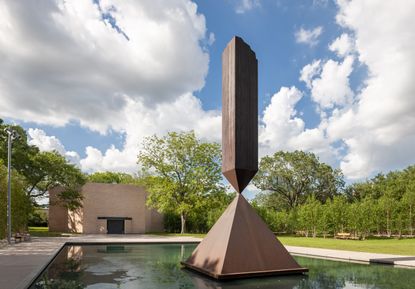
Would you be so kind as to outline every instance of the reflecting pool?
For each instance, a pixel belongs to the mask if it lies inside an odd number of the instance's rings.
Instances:
[[[191,288],[246,289],[250,288],[283,289],[341,289],[358,289],[362,288],[373,289],[415,289],[415,269],[394,268],[390,266],[358,264],[300,257],[295,257],[299,264],[310,269],[307,275],[298,275],[247,279],[241,280],[218,282],[181,268],[180,261],[188,257],[197,245],[191,244],[132,244],[130,245],[98,245],[66,246],[62,250],[30,288],[78,289],[83,288],[99,288],[148,289],[175,288],[179,289]]]

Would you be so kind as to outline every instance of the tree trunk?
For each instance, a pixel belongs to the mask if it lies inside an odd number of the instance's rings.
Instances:
[[[186,219],[184,214],[182,212],[181,217],[181,234],[184,234],[186,230]]]

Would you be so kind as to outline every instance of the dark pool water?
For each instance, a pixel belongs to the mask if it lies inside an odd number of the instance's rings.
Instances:
[[[123,288],[127,289],[194,288],[234,288],[301,289],[305,288],[314,289],[356,289],[360,288],[377,289],[415,289],[415,270],[396,268],[389,266],[358,264],[300,257],[295,258],[304,267],[309,268],[309,273],[305,275],[278,277],[257,278],[233,281],[217,282],[181,268],[179,262],[189,256],[196,246],[191,244],[134,244],[132,245],[98,245],[66,246],[58,255],[45,271],[33,284],[30,288],[72,289],[85,288]]]

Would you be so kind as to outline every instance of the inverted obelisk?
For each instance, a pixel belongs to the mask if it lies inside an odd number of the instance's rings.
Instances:
[[[292,257],[250,205],[241,194],[243,190],[258,171],[258,107],[257,60],[255,54],[245,42],[240,37],[234,37],[228,44],[222,55],[222,67],[223,71],[222,84],[222,172],[238,193],[235,198],[188,259],[181,263],[186,267],[217,279],[229,279],[280,274],[292,274],[306,272],[307,268],[302,268]]]
[[[258,76],[256,55],[244,41],[238,37],[234,37],[229,43],[225,49],[222,56],[222,168],[222,173],[238,193],[241,193],[249,183],[258,170]]]

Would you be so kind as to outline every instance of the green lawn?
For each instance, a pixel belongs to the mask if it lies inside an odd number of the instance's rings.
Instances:
[[[344,240],[328,238],[310,238],[302,237],[282,236],[278,236],[278,239],[285,245],[294,246],[309,247],[342,250],[365,252],[379,253],[403,255],[410,255],[415,256],[415,238],[411,239],[380,239],[358,240]],[[184,234],[184,236],[189,236],[203,238],[206,234]],[[179,234],[171,234],[165,233],[158,235],[173,236],[182,236]]]
[[[410,255],[415,256],[415,238],[411,239],[379,239],[357,240],[344,240],[328,238],[312,238],[285,236],[279,236],[278,238],[284,245],[295,246],[320,248],[355,251],[364,252],[381,253],[403,255]],[[47,227],[29,227],[29,231],[32,236],[53,237],[62,236],[62,233],[53,232],[49,232]],[[188,236],[192,237],[203,238],[206,234],[182,234],[184,235],[173,233],[149,233],[154,235],[171,236]]]
[[[167,236],[176,237],[185,236],[199,238],[204,238],[206,234],[187,233],[186,234],[174,233],[147,233],[150,235],[154,235]]]
[[[49,232],[48,227],[29,227],[29,232],[31,236],[44,237],[59,237],[63,236],[64,233],[56,232]],[[67,233],[66,236],[68,236]]]
[[[320,248],[343,250],[366,252],[391,254],[406,255],[410,255],[415,256],[415,239],[380,239],[358,240],[344,240],[328,238],[316,238],[294,237],[282,236],[278,239],[285,245]]]

